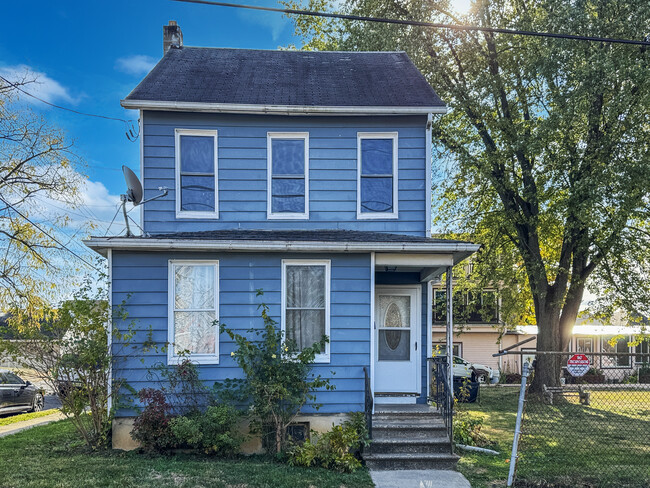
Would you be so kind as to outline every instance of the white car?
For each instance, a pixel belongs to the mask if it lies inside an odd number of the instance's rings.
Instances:
[[[453,376],[456,378],[469,378],[473,381],[477,381],[480,383],[490,383],[498,381],[498,376],[495,377],[494,370],[488,366],[477,363],[472,363],[458,356],[453,356]]]

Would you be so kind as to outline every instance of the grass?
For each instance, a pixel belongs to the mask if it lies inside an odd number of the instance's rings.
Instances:
[[[58,412],[58,409],[50,409],[44,410],[38,412],[34,412],[4,417],[0,417],[0,427],[10,425],[22,421],[29,420],[46,416],[51,415]]]
[[[591,404],[587,406],[578,404],[577,395],[568,397],[568,401],[556,401],[554,406],[537,402],[533,396],[527,402],[520,453],[517,472],[518,486],[531,487],[650,487],[650,392],[594,391],[591,395]],[[458,468],[470,481],[474,488],[485,488],[505,486],[509,466],[508,462],[514,431],[518,393],[518,388],[492,388],[481,391],[481,403],[460,407],[484,419],[482,431],[494,442],[501,455],[493,457],[479,454],[463,454]]]
[[[80,443],[72,425],[69,421],[63,420],[0,439],[0,487],[7,488],[58,488],[88,486],[129,488],[136,487],[152,487],[279,488],[369,488],[373,485],[366,469],[350,474],[341,474],[318,468],[303,468],[291,467],[259,456],[229,460],[194,454],[172,455],[145,455],[134,452],[120,452],[116,451],[90,452]]]

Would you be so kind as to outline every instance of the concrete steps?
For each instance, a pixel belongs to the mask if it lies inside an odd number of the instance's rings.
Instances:
[[[373,419],[373,438],[369,446],[364,450],[363,457],[368,467],[375,470],[416,469],[455,469],[459,456],[452,453],[451,445],[443,419],[435,410],[425,405],[382,405],[377,407]]]

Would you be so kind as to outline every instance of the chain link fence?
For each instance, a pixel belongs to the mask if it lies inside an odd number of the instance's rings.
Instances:
[[[630,374],[586,380],[566,375],[562,385],[558,387],[546,387],[541,394],[527,393],[521,428],[522,433],[518,454],[516,487],[589,488],[608,488],[613,487],[650,488],[650,384],[639,382],[645,379],[637,371],[635,376]],[[621,357],[616,360],[623,362],[630,358]]]

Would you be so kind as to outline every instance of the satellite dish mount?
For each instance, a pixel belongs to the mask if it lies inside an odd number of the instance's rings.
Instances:
[[[159,187],[158,189],[161,193],[149,199],[143,200],[143,190],[142,185],[135,173],[123,164],[122,169],[125,178],[127,189],[126,193],[121,195],[122,208],[126,229],[126,236],[131,237],[135,235],[130,231],[129,218],[126,209],[126,203],[131,202],[135,206],[143,205],[148,202],[166,196],[169,192],[167,187]]]

